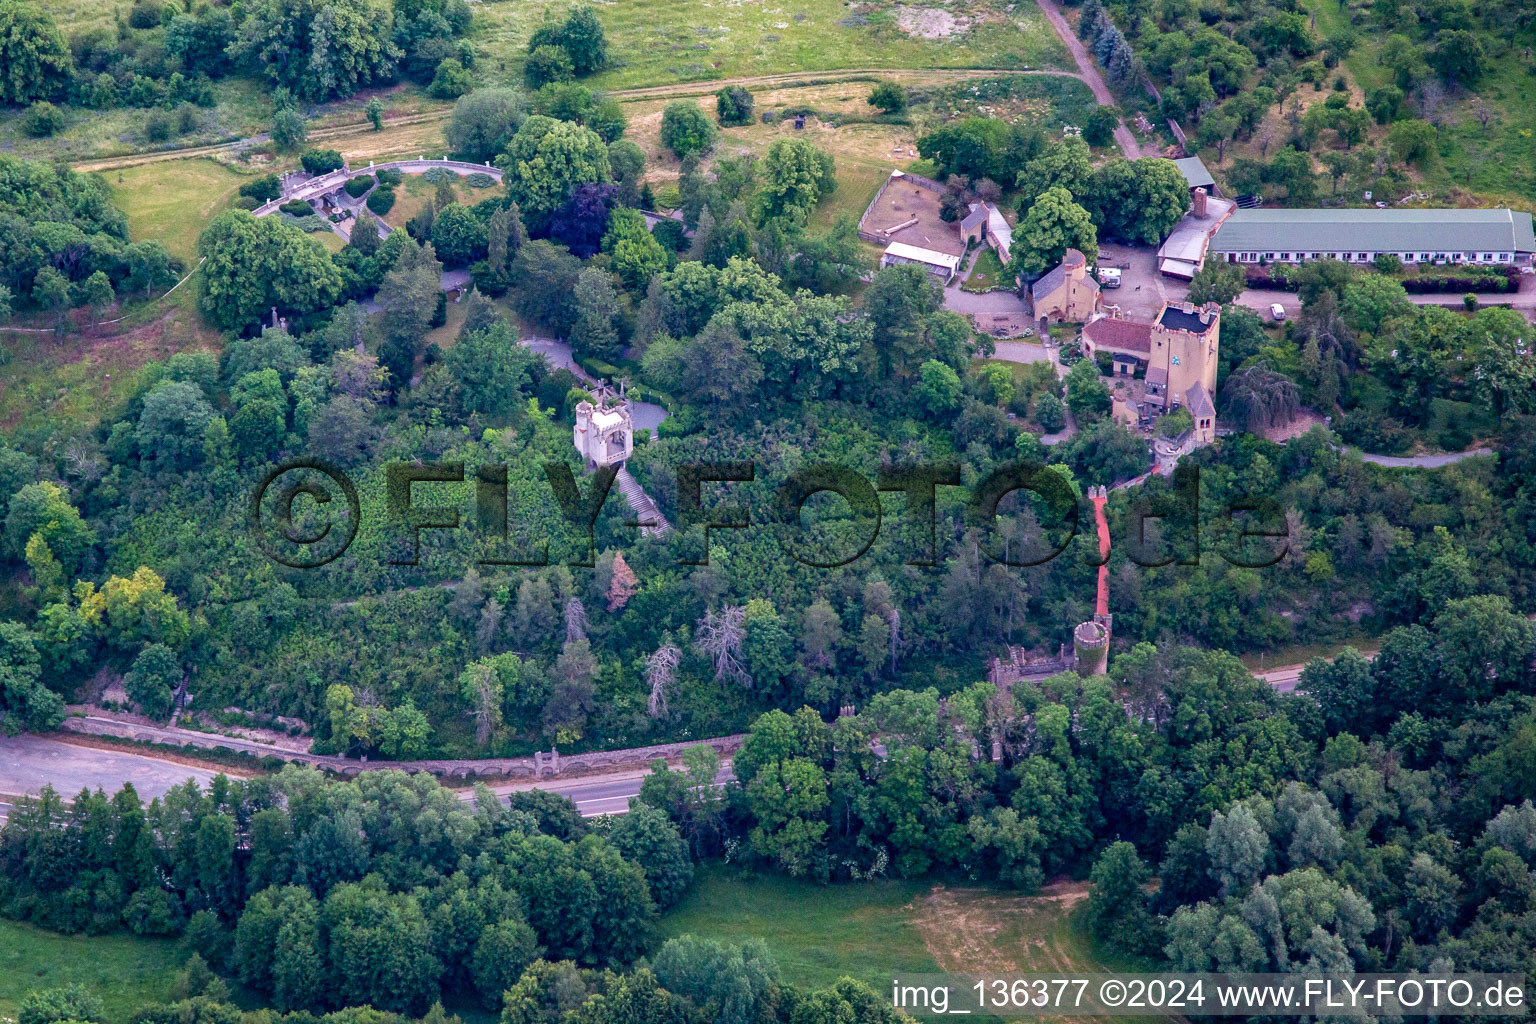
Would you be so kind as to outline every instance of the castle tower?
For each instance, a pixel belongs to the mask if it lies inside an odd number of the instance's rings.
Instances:
[[[589,470],[609,465],[624,463],[633,452],[633,428],[628,399],[621,393],[615,394],[612,389],[600,384],[594,390],[595,403],[582,401],[576,405],[573,442]]]

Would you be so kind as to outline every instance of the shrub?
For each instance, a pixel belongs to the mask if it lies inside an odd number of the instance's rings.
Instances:
[[[562,46],[546,44],[537,47],[527,57],[524,70],[525,79],[532,88],[539,88],[552,82],[569,81],[574,75],[573,67],[569,53]]]
[[[23,129],[27,135],[36,138],[52,136],[63,127],[64,119],[62,111],[47,101],[40,101],[32,104],[22,122]]]
[[[717,130],[694,100],[685,99],[669,103],[664,110],[660,130],[660,141],[680,159],[707,152],[714,144]]]
[[[396,196],[393,188],[382,184],[369,195],[366,204],[368,209],[378,216],[383,216],[391,210],[395,202]]]
[[[497,179],[489,174],[481,172],[476,172],[466,176],[464,180],[467,185],[472,188],[479,189],[489,188],[497,185]]]
[[[425,181],[431,184],[436,185],[449,181],[457,177],[453,172],[445,168],[437,167],[433,167],[425,171],[421,176]]]
[[[174,125],[170,114],[162,110],[154,110],[147,117],[145,123],[145,130],[146,138],[151,142],[158,143],[168,141],[173,135]]]
[[[274,174],[267,174],[240,186],[239,191],[241,196],[252,198],[262,202],[270,201],[279,197],[281,193],[280,179]]]
[[[676,253],[687,249],[690,241],[686,238],[684,225],[678,221],[670,219],[664,219],[657,222],[651,233],[664,250]]]
[[[717,119],[722,126],[750,124],[752,120],[754,102],[752,94],[745,88],[738,86],[728,86],[719,90],[716,94]]]
[[[313,215],[315,211],[309,202],[305,200],[295,199],[284,203],[278,208],[281,212],[294,217],[301,217]]]
[[[359,175],[348,180],[345,187],[346,192],[353,198],[359,198],[375,185],[375,179],[369,175]]]
[[[261,201],[250,196],[243,195],[237,197],[232,204],[234,208],[253,211],[263,205]]]
[[[136,29],[149,29],[157,27],[161,24],[162,6],[157,0],[136,0],[129,15],[129,25]]]
[[[344,162],[339,152],[334,150],[308,149],[301,155],[300,162],[306,172],[313,175],[322,175],[344,167]]]
[[[1103,147],[1111,145],[1114,140],[1114,131],[1119,123],[1118,115],[1113,107],[1096,107],[1089,114],[1084,123],[1082,131],[1084,140],[1093,146]]]
[[[905,110],[907,105],[906,91],[899,84],[889,81],[883,81],[876,84],[868,99],[870,105],[886,113],[898,113]]]
[[[1482,293],[1509,292],[1518,289],[1518,271],[1510,267],[1515,273],[1511,276],[1499,276],[1492,274],[1472,276],[1463,276],[1448,274],[1434,274],[1408,277],[1402,280],[1404,290],[1415,294],[1443,292]]]
[[[473,86],[471,74],[457,58],[450,57],[445,59],[438,64],[433,78],[428,87],[428,92],[432,97],[442,99],[454,99],[470,91]]]
[[[398,186],[403,183],[404,175],[398,168],[385,168],[374,172],[377,180],[381,186],[394,187]]]

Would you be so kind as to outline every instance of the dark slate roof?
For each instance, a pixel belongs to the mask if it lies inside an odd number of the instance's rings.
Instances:
[[[1151,384],[1158,384],[1166,386],[1168,379],[1168,371],[1166,367],[1154,365],[1149,365],[1145,377],[1146,383]]]
[[[1188,313],[1176,306],[1169,305],[1164,307],[1158,322],[1162,325],[1170,329],[1187,331],[1192,333],[1203,334],[1209,329],[1210,323],[1202,319],[1199,311]]]
[[[1111,350],[1132,351],[1150,354],[1151,348],[1151,335],[1152,325],[1111,317],[1102,317],[1085,324],[1083,334],[1097,346]]]
[[[1065,270],[1062,265],[1058,265],[1035,282],[1031,287],[1031,295],[1033,300],[1037,302],[1061,286],[1065,279]]]
[[[1215,414],[1214,406],[1202,383],[1197,382],[1187,390],[1185,396],[1189,410],[1195,417],[1213,418]]]
[[[985,207],[979,204],[973,204],[970,212],[961,222],[961,232],[968,232],[987,221],[988,213]]]

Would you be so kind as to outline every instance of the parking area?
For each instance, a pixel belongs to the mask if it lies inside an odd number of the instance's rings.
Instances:
[[[1098,259],[1098,266],[1119,268],[1122,272],[1122,284],[1120,288],[1103,290],[1101,295],[1103,303],[1119,306],[1125,316],[1131,319],[1150,320],[1158,314],[1164,301],[1180,301],[1187,295],[1187,284],[1164,276],[1156,270],[1156,250],[1150,247],[1128,246],[1110,243],[1101,248]]]

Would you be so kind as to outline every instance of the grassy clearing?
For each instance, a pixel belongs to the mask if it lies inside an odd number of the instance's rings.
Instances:
[[[734,943],[759,938],[778,959],[783,976],[792,983],[811,988],[826,986],[848,974],[880,990],[888,986],[891,971],[938,972],[938,965],[912,915],[911,907],[930,887],[923,883],[892,880],[858,885],[825,886],[773,876],[743,878],[728,867],[714,866],[703,868],[687,898],[657,926],[659,940],[687,933]]]
[[[10,921],[0,920],[0,1016],[15,1018],[19,1002],[31,991],[80,983],[105,1003],[107,1024],[126,1020],[132,1010],[148,1002],[172,999],[175,974],[183,968],[188,955],[174,941],[121,935],[95,936],[65,936]]]
[[[1042,68],[1067,66],[1069,57],[1034,5],[1008,5],[995,0],[968,6],[959,22],[944,23],[944,11],[915,8],[900,17],[897,5],[883,2],[848,4],[840,0],[801,0],[793,5],[752,4],[739,0],[686,6],[672,0],[636,0],[600,9],[611,48],[613,66],[596,80],[604,88],[619,88],[774,73],[852,68],[958,67]],[[477,9],[473,39],[482,56],[482,73],[498,78],[518,75],[528,38],[546,17],[562,17],[571,4],[561,3],[487,3]],[[913,25],[911,15],[930,15],[927,25]]]
[[[393,228],[400,229],[425,206],[433,201],[438,185],[428,181],[422,175],[407,175],[396,191],[396,201],[390,211],[382,219]],[[483,200],[506,194],[500,185],[478,189],[465,184],[462,177],[457,177],[452,184],[455,198],[458,202],[471,206]]]
[[[1084,883],[1057,883],[1029,896],[991,887],[959,887],[895,880],[872,883],[823,886],[771,876],[742,877],[725,866],[703,868],[688,898],[659,924],[657,940],[688,933],[734,943],[759,938],[775,956],[787,981],[805,987],[822,987],[848,974],[885,993],[894,972],[935,972],[1009,974],[1036,972],[1077,973],[1144,969],[1151,965],[1103,957],[1088,934],[1080,911],[1088,890]]]
[[[198,348],[218,349],[219,335],[202,324],[195,306],[196,280],[182,285],[171,297],[135,311],[124,324],[74,331],[65,335],[0,333],[0,351],[6,366],[0,382],[0,425],[20,436],[46,434],[62,423],[93,424],[120,404],[132,390],[136,371],[148,361],[164,359],[176,352]],[[159,240],[190,269],[195,263],[196,240],[203,227],[231,200],[245,177],[211,160],[198,159],[132,167],[106,173],[116,204],[127,213],[132,238]],[[47,326],[42,319],[27,326]]]
[[[915,142],[923,123],[987,110],[1011,120],[1041,121],[1050,126],[1059,120],[1072,120],[1092,99],[1087,87],[1075,79],[1056,76],[1018,76],[959,82],[930,75],[901,75],[921,104],[911,112],[918,125],[871,120],[880,113],[867,103],[871,82],[855,80],[755,90],[756,113],[774,112],[775,121],[723,129],[717,151],[722,156],[750,152],[762,156],[777,138],[807,137],[835,156],[838,188],[818,206],[817,220],[825,227],[844,214],[858,220],[893,168],[932,174],[918,158]],[[661,112],[674,96],[634,98],[624,103],[630,122],[626,135],[647,153],[647,179],[658,189],[676,183],[680,163],[659,142]],[[814,110],[802,131],[780,116],[785,110]],[[712,93],[692,97],[711,117],[715,113]]]
[[[239,186],[250,178],[222,164],[206,158],[148,164],[109,172],[104,175],[114,191],[114,201],[128,216],[131,235],[136,240],[156,239],[190,265],[194,262],[197,238],[203,229],[237,194]]]
[[[136,371],[150,360],[163,360],[176,352],[200,348],[218,349],[218,335],[201,325],[195,307],[194,281],[183,286],[169,301],[145,311],[146,320],[136,326],[115,325],[112,336],[75,332],[65,335],[0,333],[0,427],[20,438],[48,436],[53,430],[74,425],[93,427],[103,416],[111,413],[133,390]]]

